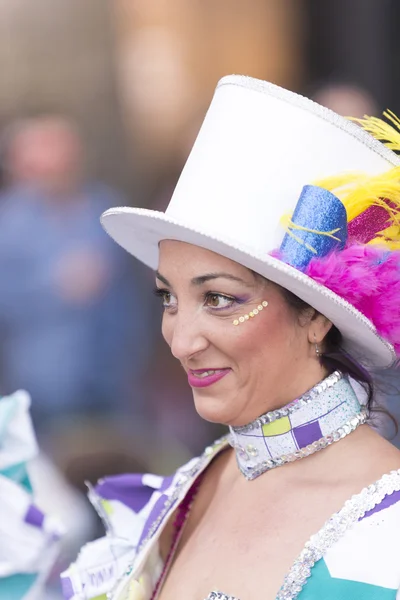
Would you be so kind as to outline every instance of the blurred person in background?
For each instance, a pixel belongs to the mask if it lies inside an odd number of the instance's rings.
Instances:
[[[135,267],[108,238],[98,223],[98,218],[103,210],[121,199],[118,193],[101,183],[89,180],[85,172],[85,153],[81,137],[73,122],[59,116],[43,116],[19,121],[8,128],[3,139],[4,188],[0,198],[0,273],[3,283],[0,289],[0,387],[3,393],[24,387],[32,396],[31,413],[43,454],[34,462],[36,490],[45,511],[61,518],[68,531],[62,542],[62,552],[52,578],[51,587],[58,598],[58,572],[76,552],[78,547],[94,535],[98,526],[84,498],[74,488],[83,491],[84,481],[97,479],[101,463],[111,473],[120,472],[128,462],[139,470],[144,467],[133,448],[128,446],[127,436],[121,434],[126,413],[139,414],[143,410],[140,377],[151,341],[151,329],[145,304],[137,318],[141,289],[141,280]]]
[[[33,397],[33,419],[39,434],[62,420],[64,429],[69,418],[76,423],[81,416],[108,415],[112,410],[115,420],[127,407],[128,402],[139,403],[138,379],[151,339],[146,313],[141,309],[139,320],[135,308],[140,302],[140,278],[132,276],[132,268],[120,249],[114,247],[98,224],[98,215],[109,206],[123,203],[115,191],[96,181],[89,181],[85,173],[85,153],[81,137],[74,124],[62,116],[48,115],[20,121],[9,129],[3,154],[7,183],[0,202],[0,274],[3,283],[0,292],[1,360],[1,385],[4,391],[25,387]]]
[[[378,103],[371,93],[362,86],[352,81],[347,81],[343,79],[333,79],[322,83],[314,89],[312,96],[313,100],[322,105],[345,117],[349,115],[360,118],[366,115],[376,114],[379,110]]]

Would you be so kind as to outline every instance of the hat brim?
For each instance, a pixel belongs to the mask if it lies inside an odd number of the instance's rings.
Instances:
[[[198,230],[170,217],[162,212],[138,208],[118,207],[107,210],[102,216],[101,221],[106,232],[123,248],[153,270],[157,270],[160,241],[167,239],[189,243],[207,249],[230,259],[256,272],[290,291],[328,318],[339,330],[343,337],[344,348],[357,360],[368,368],[387,368],[395,362],[396,356],[393,346],[379,335],[371,321],[341,297],[294,268],[269,255],[261,256],[251,248],[239,247],[230,240],[214,237],[212,233]]]

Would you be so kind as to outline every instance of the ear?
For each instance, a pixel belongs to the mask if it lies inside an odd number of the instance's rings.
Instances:
[[[313,316],[308,325],[308,339],[309,343],[314,344],[314,343],[321,344],[332,326],[332,322],[323,315],[317,312],[315,312]]]

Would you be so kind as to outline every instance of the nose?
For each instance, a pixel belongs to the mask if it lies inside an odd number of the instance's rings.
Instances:
[[[201,317],[198,315],[188,314],[180,311],[174,318],[170,326],[171,327],[169,340],[171,351],[174,357],[183,362],[206,349],[210,343],[201,324]]]

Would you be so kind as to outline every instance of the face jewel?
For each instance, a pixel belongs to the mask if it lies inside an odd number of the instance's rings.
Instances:
[[[258,456],[258,451],[256,447],[250,444],[246,446],[246,451],[249,456],[254,457]]]
[[[266,301],[262,301],[257,307],[248,313],[241,316],[237,319],[234,319],[232,323],[236,326],[249,320],[257,315],[262,311],[264,310],[264,308],[268,306],[268,302]]]
[[[242,446],[237,446],[236,449],[236,453],[238,457],[239,458],[247,462],[249,460],[249,456],[246,451]]]

